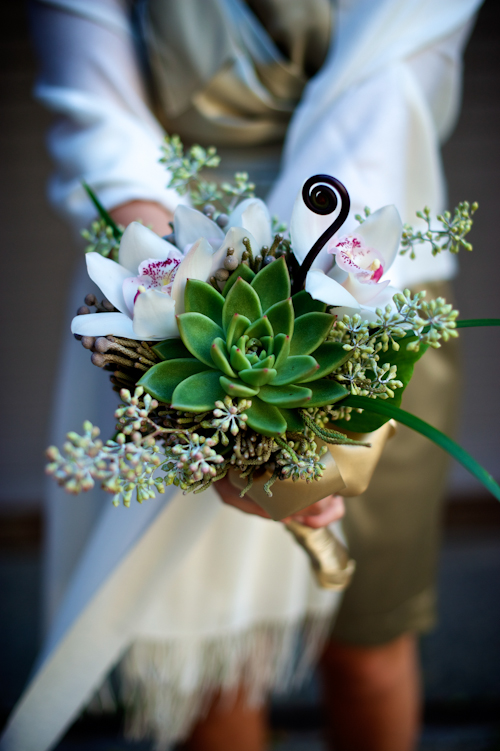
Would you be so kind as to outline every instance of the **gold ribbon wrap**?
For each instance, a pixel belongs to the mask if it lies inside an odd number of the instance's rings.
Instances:
[[[358,496],[367,489],[386,442],[396,432],[396,423],[391,419],[375,432],[363,434],[344,431],[348,438],[370,444],[369,446],[337,445],[326,444],[329,451],[320,459],[326,467],[320,479],[309,483],[287,479],[276,481],[272,487],[272,497],[267,495],[263,487],[273,474],[268,470],[254,480],[253,484],[246,494],[266,511],[273,520],[278,521],[302,510],[319,500],[331,494],[339,494],[345,497]],[[295,521],[289,521],[285,525],[309,557],[316,580],[322,588],[341,590],[349,584],[355,569],[355,562],[349,558],[348,550],[329,528],[314,529]],[[237,489],[242,490],[247,484],[246,478],[241,478],[235,470],[230,470],[228,478]],[[318,449],[325,443],[317,439]]]

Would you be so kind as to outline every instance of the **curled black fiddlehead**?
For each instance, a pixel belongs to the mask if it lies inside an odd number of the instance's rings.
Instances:
[[[334,213],[340,199],[340,211],[335,220],[318,239],[309,251],[303,263],[295,275],[293,292],[299,292],[303,287],[306,276],[319,252],[344,223],[349,213],[350,205],[350,199],[346,187],[338,180],[328,175],[321,174],[310,177],[304,184],[302,192],[303,201],[308,208],[316,214],[325,215]]]

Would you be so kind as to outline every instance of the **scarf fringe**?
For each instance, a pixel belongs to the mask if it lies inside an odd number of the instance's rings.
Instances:
[[[182,638],[159,642],[141,640],[134,643],[125,656],[120,666],[122,698],[127,707],[125,736],[136,741],[151,737],[155,742],[157,751],[166,751],[172,743],[185,740],[196,723],[205,716],[215,695],[219,692],[222,700],[230,705],[240,688],[244,689],[252,706],[262,704],[270,692],[285,693],[300,686],[316,660],[326,640],[331,622],[331,615],[322,614],[295,622],[259,624],[238,633],[221,634],[214,638],[196,639]]]

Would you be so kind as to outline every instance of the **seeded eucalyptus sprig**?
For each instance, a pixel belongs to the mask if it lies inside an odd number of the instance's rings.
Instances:
[[[402,236],[400,255],[405,255],[409,250],[411,259],[416,259],[415,246],[424,243],[430,243],[434,256],[446,250],[456,255],[461,248],[471,252],[474,246],[464,239],[473,226],[472,216],[479,207],[476,201],[471,206],[467,200],[458,204],[453,213],[446,211],[435,218],[441,225],[441,229],[431,229],[431,213],[429,207],[425,207],[423,211],[416,212],[417,217],[425,221],[427,225],[427,231],[414,230],[408,223],[404,225]]]
[[[85,252],[96,252],[118,263],[118,254],[120,242],[119,237],[117,240],[112,228],[102,219],[93,221],[89,228],[81,231],[81,235],[88,243]],[[123,233],[123,227],[119,226],[119,228]]]
[[[400,255],[406,255],[409,251],[411,260],[416,259],[416,246],[427,243],[431,245],[433,255],[435,256],[444,251],[456,254],[463,248],[468,251],[473,251],[473,245],[464,239],[473,227],[472,215],[478,210],[478,202],[470,204],[467,200],[458,204],[452,214],[449,210],[437,215],[436,220],[440,223],[441,228],[435,229],[431,227],[431,211],[429,207],[424,207],[423,211],[417,211],[416,216],[427,223],[427,229],[423,231],[414,229],[410,224],[404,224],[401,241]],[[356,214],[355,218],[361,225],[371,214],[370,207],[364,207],[364,215]]]
[[[201,172],[206,169],[219,167],[220,158],[215,147],[203,148],[197,145],[193,146],[186,152],[178,135],[167,135],[161,148],[163,155],[160,160],[171,173],[171,177],[168,187],[176,190],[179,194],[184,195],[189,194],[192,204],[196,207],[214,203],[219,212],[230,212],[241,200],[254,196],[255,184],[249,181],[247,172],[239,172],[234,175],[234,183],[225,182],[220,185],[215,182],[211,182],[201,177]]]

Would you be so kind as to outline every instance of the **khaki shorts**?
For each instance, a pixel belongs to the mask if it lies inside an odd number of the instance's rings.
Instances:
[[[357,568],[351,584],[345,594],[332,634],[335,639],[360,645],[376,645],[389,641],[406,632],[425,632],[435,623],[435,576],[440,537],[441,500],[445,491],[449,466],[449,456],[432,442],[404,426],[398,425],[398,432],[387,446],[367,492],[361,496],[346,499],[346,512],[344,528],[351,555],[357,561]],[[429,349],[415,367],[414,375],[404,394],[402,407],[449,434],[455,432],[459,389],[458,342],[454,339],[442,345],[440,349]],[[424,285],[427,290],[427,299],[443,296],[451,302],[452,297],[449,285],[441,282]]]

